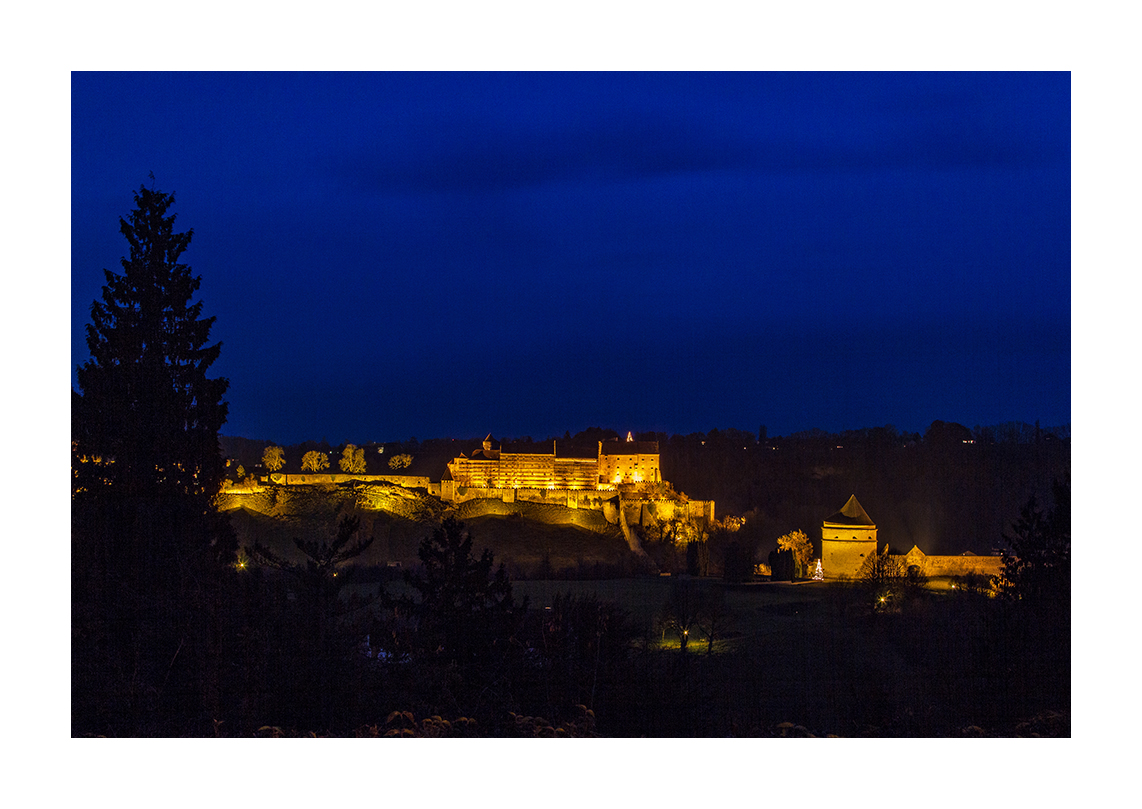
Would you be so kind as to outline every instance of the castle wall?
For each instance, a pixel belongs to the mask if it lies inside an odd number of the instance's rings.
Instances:
[[[897,557],[906,568],[913,565],[919,568],[922,573],[930,578],[955,577],[975,574],[991,577],[1000,575],[1003,571],[1003,556],[983,556],[970,554],[951,556],[928,556],[915,547],[907,555]]]
[[[422,488],[429,489],[431,485],[428,476],[420,476],[389,474],[388,475],[311,473],[295,474],[273,473],[269,475],[269,482],[281,485],[297,485],[334,484],[352,482],[379,483],[388,483],[406,488]]]
[[[451,501],[458,504],[474,500],[499,500],[505,502],[514,502],[521,501],[562,506],[574,509],[600,509],[605,500],[614,498],[615,494],[591,489],[569,489],[527,488],[515,489],[470,487],[454,485]]]
[[[457,458],[448,466],[457,485],[495,489],[545,488],[550,489],[594,489],[596,485],[598,464],[596,459],[560,458],[554,455],[504,452],[495,460]]]
[[[609,523],[601,509],[568,509],[557,503],[541,503],[522,500],[511,502],[490,498],[474,498],[459,504],[456,509],[457,518],[463,520],[492,515],[497,516],[519,515],[529,520],[555,525],[573,525],[599,533],[611,533],[617,530],[613,524]]]

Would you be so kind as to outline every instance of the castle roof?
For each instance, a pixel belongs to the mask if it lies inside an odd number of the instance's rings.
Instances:
[[[463,452],[460,457],[466,457],[470,460],[482,461],[495,460],[499,460],[501,451],[500,449],[492,449],[495,441],[492,435],[489,433],[482,442],[481,448],[472,451],[470,455],[465,456]]]
[[[874,524],[853,494],[842,508],[842,509],[824,520],[824,522],[830,524],[875,526]]]
[[[469,460],[499,460],[501,452],[499,449],[486,450],[482,448],[472,451],[470,455],[466,456]],[[462,458],[464,456],[462,452],[461,454]]]
[[[599,455],[622,455],[645,454],[659,454],[659,445],[657,441],[620,441],[613,440],[600,442]]]

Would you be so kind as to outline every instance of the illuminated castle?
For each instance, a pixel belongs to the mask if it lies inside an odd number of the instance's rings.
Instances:
[[[626,441],[600,441],[596,458],[560,457],[554,442],[551,453],[513,453],[494,448],[492,436],[488,434],[480,448],[467,455],[463,453],[448,464],[448,476],[455,486],[494,489],[601,490],[613,490],[622,485],[661,481],[658,441],[635,441],[629,433]]]

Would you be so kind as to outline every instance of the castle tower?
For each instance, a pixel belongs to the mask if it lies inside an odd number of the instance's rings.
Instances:
[[[841,510],[822,521],[822,564],[825,577],[831,579],[855,577],[867,556],[877,551],[877,531],[876,526],[853,494]]]

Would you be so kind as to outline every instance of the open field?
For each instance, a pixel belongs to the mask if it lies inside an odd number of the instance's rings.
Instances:
[[[518,601],[526,594],[533,609],[550,605],[555,594],[593,595],[601,600],[613,602],[628,613],[631,622],[639,632],[651,631],[675,582],[691,581],[698,585],[721,589],[725,594],[726,612],[733,616],[738,632],[753,635],[772,631],[791,617],[808,616],[828,594],[830,585],[822,582],[762,582],[729,586],[721,581],[660,576],[594,581],[513,581],[513,591]]]
[[[716,580],[687,580],[679,576],[591,581],[521,581],[512,583],[517,603],[527,596],[531,615],[544,616],[559,592],[614,603],[627,614],[633,640],[627,660],[600,677],[593,706],[603,736],[690,736],[769,735],[783,721],[818,735],[865,736],[1070,735],[1069,640],[1058,647],[1024,631],[1002,604],[990,599],[959,595],[947,590],[923,594],[895,614],[872,614],[859,590],[847,584],[818,582],[728,585]],[[677,637],[658,623],[672,588],[681,583],[723,591],[725,613],[710,654],[702,634],[693,632],[687,653],[681,653]]]

